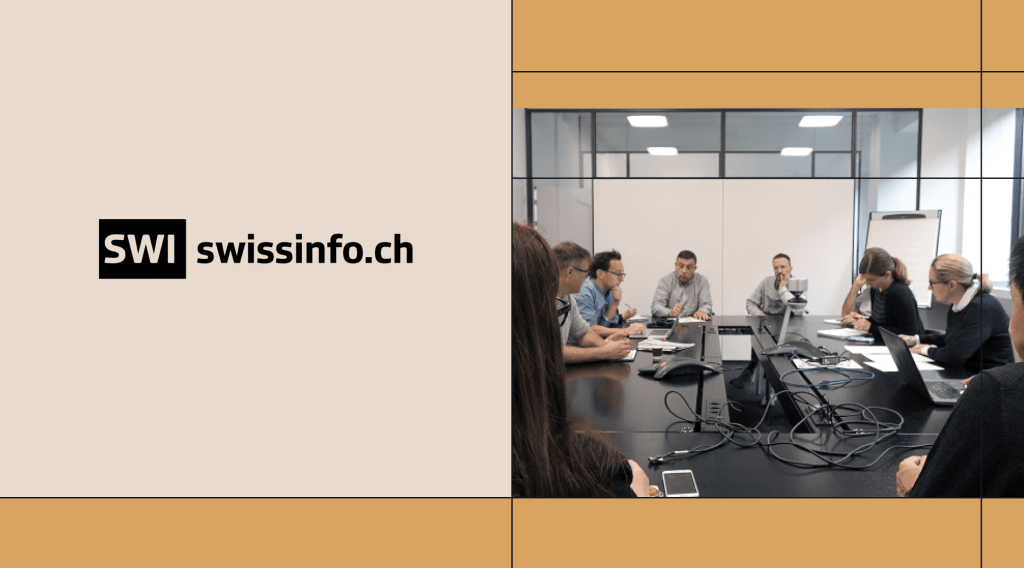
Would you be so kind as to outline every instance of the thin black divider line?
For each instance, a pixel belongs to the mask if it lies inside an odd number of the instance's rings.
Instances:
[[[984,103],[983,94],[984,60],[983,51],[984,47],[983,24],[983,0],[979,0],[979,68],[982,72],[978,74],[979,80],[979,170],[980,175],[984,176],[983,158],[984,154],[983,146],[984,142]],[[984,498],[983,489],[984,472],[981,470],[979,477],[979,565],[983,566],[984,533],[983,526],[983,502]],[[983,202],[983,180],[979,180],[979,214],[981,218],[979,224],[979,261],[981,265],[981,271],[984,272],[984,256],[983,235],[984,215],[980,212],[984,211]],[[984,411],[981,417],[979,448],[980,455],[984,455],[983,441],[984,437]],[[979,468],[983,468],[983,464],[979,464]]]
[[[982,72],[977,70],[831,70],[693,70],[513,70],[513,74],[521,73],[526,74],[976,74]],[[991,71],[999,73],[1012,73],[1016,71]]]

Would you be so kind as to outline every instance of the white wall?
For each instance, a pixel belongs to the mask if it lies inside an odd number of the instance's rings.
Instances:
[[[723,180],[594,180],[594,240],[595,252],[614,248],[620,252],[627,277],[622,285],[623,301],[643,313],[649,314],[652,297],[659,279],[673,270],[677,254],[684,249],[692,250],[697,256],[697,271],[709,279],[716,312],[721,313],[723,248],[722,232]]]
[[[639,313],[648,314],[658,279],[671,272],[679,250],[688,249],[696,253],[698,272],[709,279],[716,315],[746,315],[745,300],[764,277],[772,275],[772,256],[783,251],[793,259],[794,276],[809,279],[809,313],[837,315],[848,288],[848,275],[853,253],[853,180],[715,180],[596,180],[594,188],[595,252],[615,248],[622,254],[626,279],[622,286],[624,303],[637,308]],[[724,359],[746,359],[749,352],[749,337],[723,338]]]
[[[853,253],[853,213],[854,197],[852,180],[726,180],[724,184],[724,218],[723,227],[724,278],[721,314],[746,314],[745,300],[762,279],[772,275],[772,258],[779,253],[785,253],[792,258],[793,278],[808,278],[808,311],[812,314],[838,314],[849,288],[849,274]]]

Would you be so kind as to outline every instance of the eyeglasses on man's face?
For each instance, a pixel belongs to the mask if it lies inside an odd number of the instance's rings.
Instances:
[[[556,297],[556,309],[559,319],[559,327],[561,327],[566,321],[570,312],[571,308],[570,302],[560,297]]]
[[[611,274],[616,275],[621,281],[621,279],[625,279],[627,273],[623,272],[617,272],[607,271]]]

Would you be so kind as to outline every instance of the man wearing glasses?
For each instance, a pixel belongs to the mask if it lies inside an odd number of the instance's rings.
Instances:
[[[688,250],[683,250],[677,256],[674,272],[662,277],[659,281],[651,304],[652,315],[656,317],[692,317],[705,321],[710,320],[713,313],[710,286],[706,277],[696,273],[696,255]]]
[[[583,319],[572,295],[578,293],[587,275],[587,268],[591,260],[589,252],[577,244],[570,242],[564,242],[553,248],[559,265],[559,285],[556,307],[559,313],[559,323],[561,330],[563,349],[563,357],[566,364],[582,363],[591,361],[620,359],[626,357],[630,350],[629,334],[640,333],[644,330],[643,324],[634,324],[624,330],[614,329],[597,325],[592,326]]]
[[[617,309],[622,298],[622,292],[619,285],[626,276],[621,259],[621,254],[614,250],[596,253],[588,271],[588,276],[578,292],[574,296],[581,315],[591,326],[618,327],[626,320],[636,314],[636,308],[630,308],[620,316]]]

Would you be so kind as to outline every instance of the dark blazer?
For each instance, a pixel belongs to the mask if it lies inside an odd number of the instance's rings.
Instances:
[[[907,495],[917,497],[1024,497],[1024,446],[1019,435],[1024,431],[1024,364],[1012,364],[983,371],[973,379],[958,401],[928,454],[927,460],[913,488]]]

